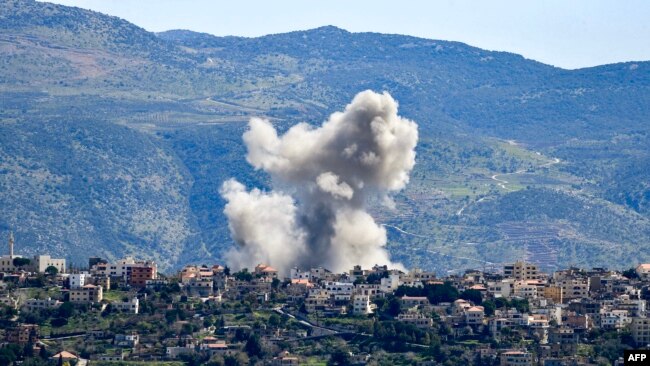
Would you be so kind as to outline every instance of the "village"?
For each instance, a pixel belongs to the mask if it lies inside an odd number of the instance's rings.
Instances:
[[[444,277],[418,269],[402,271],[378,265],[371,268],[356,266],[345,273],[333,273],[325,268],[293,269],[283,276],[273,267],[263,264],[236,272],[221,264],[186,265],[180,272],[168,275],[159,274],[156,262],[129,257],[115,261],[89,257],[87,268],[66,268],[66,261],[43,255],[27,258],[14,254],[14,237],[9,237],[9,254],[0,257],[0,330],[0,364],[50,364],[89,365],[146,364],[233,365],[256,364],[286,365],[309,364],[472,364],[509,366],[532,365],[581,365],[622,364],[623,349],[644,348],[650,343],[650,323],[645,304],[650,295],[650,264],[640,264],[622,272],[600,268],[586,269],[571,268],[543,274],[535,264],[518,261],[491,273],[475,270]]]

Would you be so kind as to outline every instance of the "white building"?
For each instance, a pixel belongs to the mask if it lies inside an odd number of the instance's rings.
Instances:
[[[364,315],[371,314],[372,310],[370,300],[370,295],[365,295],[355,294],[353,298],[353,313],[356,315]]]
[[[628,310],[601,310],[601,314],[600,318],[601,322],[601,327],[605,329],[622,329],[633,321],[628,317]]]
[[[30,266],[33,271],[40,273],[44,273],[49,266],[55,267],[58,271],[58,273],[64,273],[65,271],[66,263],[65,259],[58,259],[52,258],[48,255],[37,255],[32,258]]]
[[[384,292],[385,293],[391,293],[395,291],[400,285],[400,275],[398,274],[391,274],[386,278],[382,278],[380,284],[380,291]]]
[[[295,267],[290,270],[290,279],[292,280],[296,280],[305,279],[311,281],[311,271],[304,271],[299,268]]]
[[[89,283],[89,279],[92,278],[90,274],[86,272],[81,272],[83,273],[77,273],[71,274],[68,276],[69,282],[69,288],[71,289],[75,289],[80,288]]]
[[[61,301],[54,299],[49,298],[45,299],[30,299],[26,300],[24,307],[30,312],[39,311],[43,309],[49,309],[58,308],[62,303]]]
[[[496,298],[508,298],[512,295],[514,288],[514,279],[504,279],[500,281],[488,282],[487,292]]]
[[[338,282],[325,282],[325,288],[332,299],[336,301],[348,301],[351,299],[354,288],[354,286],[352,283]]]
[[[133,313],[138,315],[139,311],[139,300],[137,297],[133,297],[131,300],[125,301],[115,302],[111,303],[111,306],[115,309],[120,311]]]
[[[134,266],[136,263],[135,259],[129,256],[125,258],[118,261],[119,262],[109,264],[106,268],[106,275],[113,277],[126,277],[127,274],[130,267]]]

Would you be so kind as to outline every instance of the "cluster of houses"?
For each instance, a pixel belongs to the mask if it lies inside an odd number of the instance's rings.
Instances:
[[[114,310],[138,314],[142,289],[157,290],[172,283],[177,284],[186,299],[218,303],[250,299],[283,314],[294,314],[305,319],[351,316],[366,317],[378,311],[377,304],[388,298],[399,301],[399,312],[394,319],[424,329],[433,329],[442,325],[451,330],[445,337],[457,338],[479,333],[497,341],[516,334],[535,346],[510,349],[478,348],[479,356],[497,358],[501,365],[563,365],[590,364],[578,355],[578,344],[588,342],[586,334],[593,329],[628,332],[639,348],[650,346],[650,319],[647,314],[645,294],[650,294],[650,264],[640,264],[632,274],[597,268],[586,270],[571,268],[549,274],[541,272],[535,264],[519,261],[505,266],[496,274],[471,269],[463,274],[438,278],[435,273],[416,269],[406,272],[378,265],[368,269],[356,266],[345,273],[334,273],[322,267],[307,269],[294,268],[283,276],[271,266],[260,264],[250,271],[232,272],[225,266],[187,265],[175,276],[159,279],[156,264],[151,261],[139,261],[129,257],[112,263],[98,258],[90,258],[87,270],[68,272],[64,261],[37,256],[35,267],[14,266],[13,238],[10,238],[10,254],[1,258],[0,303],[29,312],[59,308],[64,302],[92,305],[100,311],[110,305]],[[20,302],[2,289],[8,281],[21,281],[37,273],[46,271],[49,266],[57,267],[55,283],[61,288],[61,298],[30,298]],[[186,335],[165,341],[165,357],[171,360],[189,353],[230,354],[242,348],[226,342],[227,337],[196,337]],[[427,296],[395,295],[407,288],[421,288],[436,286],[452,286],[459,293],[471,292],[475,295],[446,302],[431,302]],[[24,345],[38,338],[38,325],[19,324],[5,332],[5,342]],[[309,336],[306,330],[256,330],[268,341],[302,338]],[[136,349],[140,341],[138,333],[112,335],[114,344]],[[114,287],[133,289],[131,297],[110,301],[104,300],[104,293]],[[276,362],[298,362],[294,356],[285,353],[276,357]],[[99,355],[102,360],[123,360],[124,353]],[[86,334],[98,339],[107,336],[103,330]],[[240,328],[223,325],[222,333],[235,332]],[[515,301],[526,306],[514,306]]]
[[[145,287],[148,282],[155,282],[158,276],[156,263],[152,261],[137,261],[130,256],[111,264],[100,258],[90,258],[87,271],[71,271],[66,268],[66,259],[55,259],[47,255],[38,255],[30,259],[14,254],[14,237],[10,234],[9,241],[9,254],[0,257],[0,304],[33,312],[48,309],[56,309],[66,301],[75,304],[101,305],[100,311],[110,304],[115,309],[138,314],[139,302],[137,297],[121,301],[106,302],[103,294],[114,286],[141,288]],[[13,296],[5,289],[12,283],[18,286],[45,273],[55,274],[52,284],[60,289],[60,298],[32,298],[24,299],[20,304],[18,296]]]
[[[381,266],[366,269],[356,266],[347,273],[333,273],[321,267],[304,270],[294,267],[283,281],[279,291],[284,292],[287,306],[302,304],[301,312],[314,313],[323,318],[347,315],[368,315],[376,311],[375,300],[392,296],[400,286],[419,287],[449,283],[459,291],[472,290],[481,294],[482,300],[494,303],[496,299],[526,301],[525,311],[513,306],[493,309],[487,314],[485,306],[461,298],[452,302],[432,304],[426,296],[399,296],[402,311],[395,319],[424,328],[434,327],[434,322],[443,322],[451,328],[453,337],[461,337],[469,333],[482,334],[486,332],[496,339],[503,337],[505,328],[509,334],[515,331],[538,346],[533,354],[530,349],[481,349],[483,356],[499,357],[502,365],[525,365],[541,362],[546,365],[581,364],[577,354],[578,344],[586,341],[586,335],[592,328],[620,332],[629,331],[638,347],[650,346],[650,320],[647,316],[646,303],[643,293],[650,285],[650,264],[642,264],[637,267],[633,278],[623,276],[620,272],[599,268],[588,270],[573,268],[557,271],[551,274],[542,273],[535,264],[518,261],[504,267],[499,273],[486,273],[474,270],[466,271],[463,275],[438,278],[435,273],[416,269],[406,273]],[[261,263],[254,270],[250,279],[238,279],[224,274],[224,266],[187,266],[180,273],[181,282],[196,296],[217,297],[220,301],[251,296],[265,302],[273,291],[273,281],[278,278],[278,271]]]

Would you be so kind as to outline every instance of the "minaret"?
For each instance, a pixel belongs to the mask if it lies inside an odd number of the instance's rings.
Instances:
[[[12,258],[14,257],[14,237],[13,232],[10,232],[9,237],[9,257]]]

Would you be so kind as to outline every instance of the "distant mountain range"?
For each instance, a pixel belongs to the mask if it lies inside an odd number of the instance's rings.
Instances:
[[[219,262],[222,252],[231,245],[218,188],[223,180],[232,176],[249,185],[268,187],[268,177],[251,169],[245,162],[241,135],[250,116],[266,116],[282,129],[302,120],[318,124],[331,113],[344,107],[357,92],[367,89],[390,92],[400,103],[400,114],[419,122],[421,136],[416,167],[409,187],[395,197],[397,210],[376,205],[374,216],[387,227],[392,255],[408,266],[419,266],[443,272],[496,265],[519,258],[535,261],[550,270],[556,265],[631,266],[650,257],[650,62],[630,62],[576,70],[559,69],[511,53],[486,51],[460,43],[374,33],[351,33],[332,26],[256,38],[220,37],[180,29],[154,34],[118,18],[86,10],[27,0],[0,0],[0,236],[16,231],[16,251],[27,254],[45,251],[79,263],[91,254],[113,258],[132,253],[156,259],[168,270],[188,262]]]

